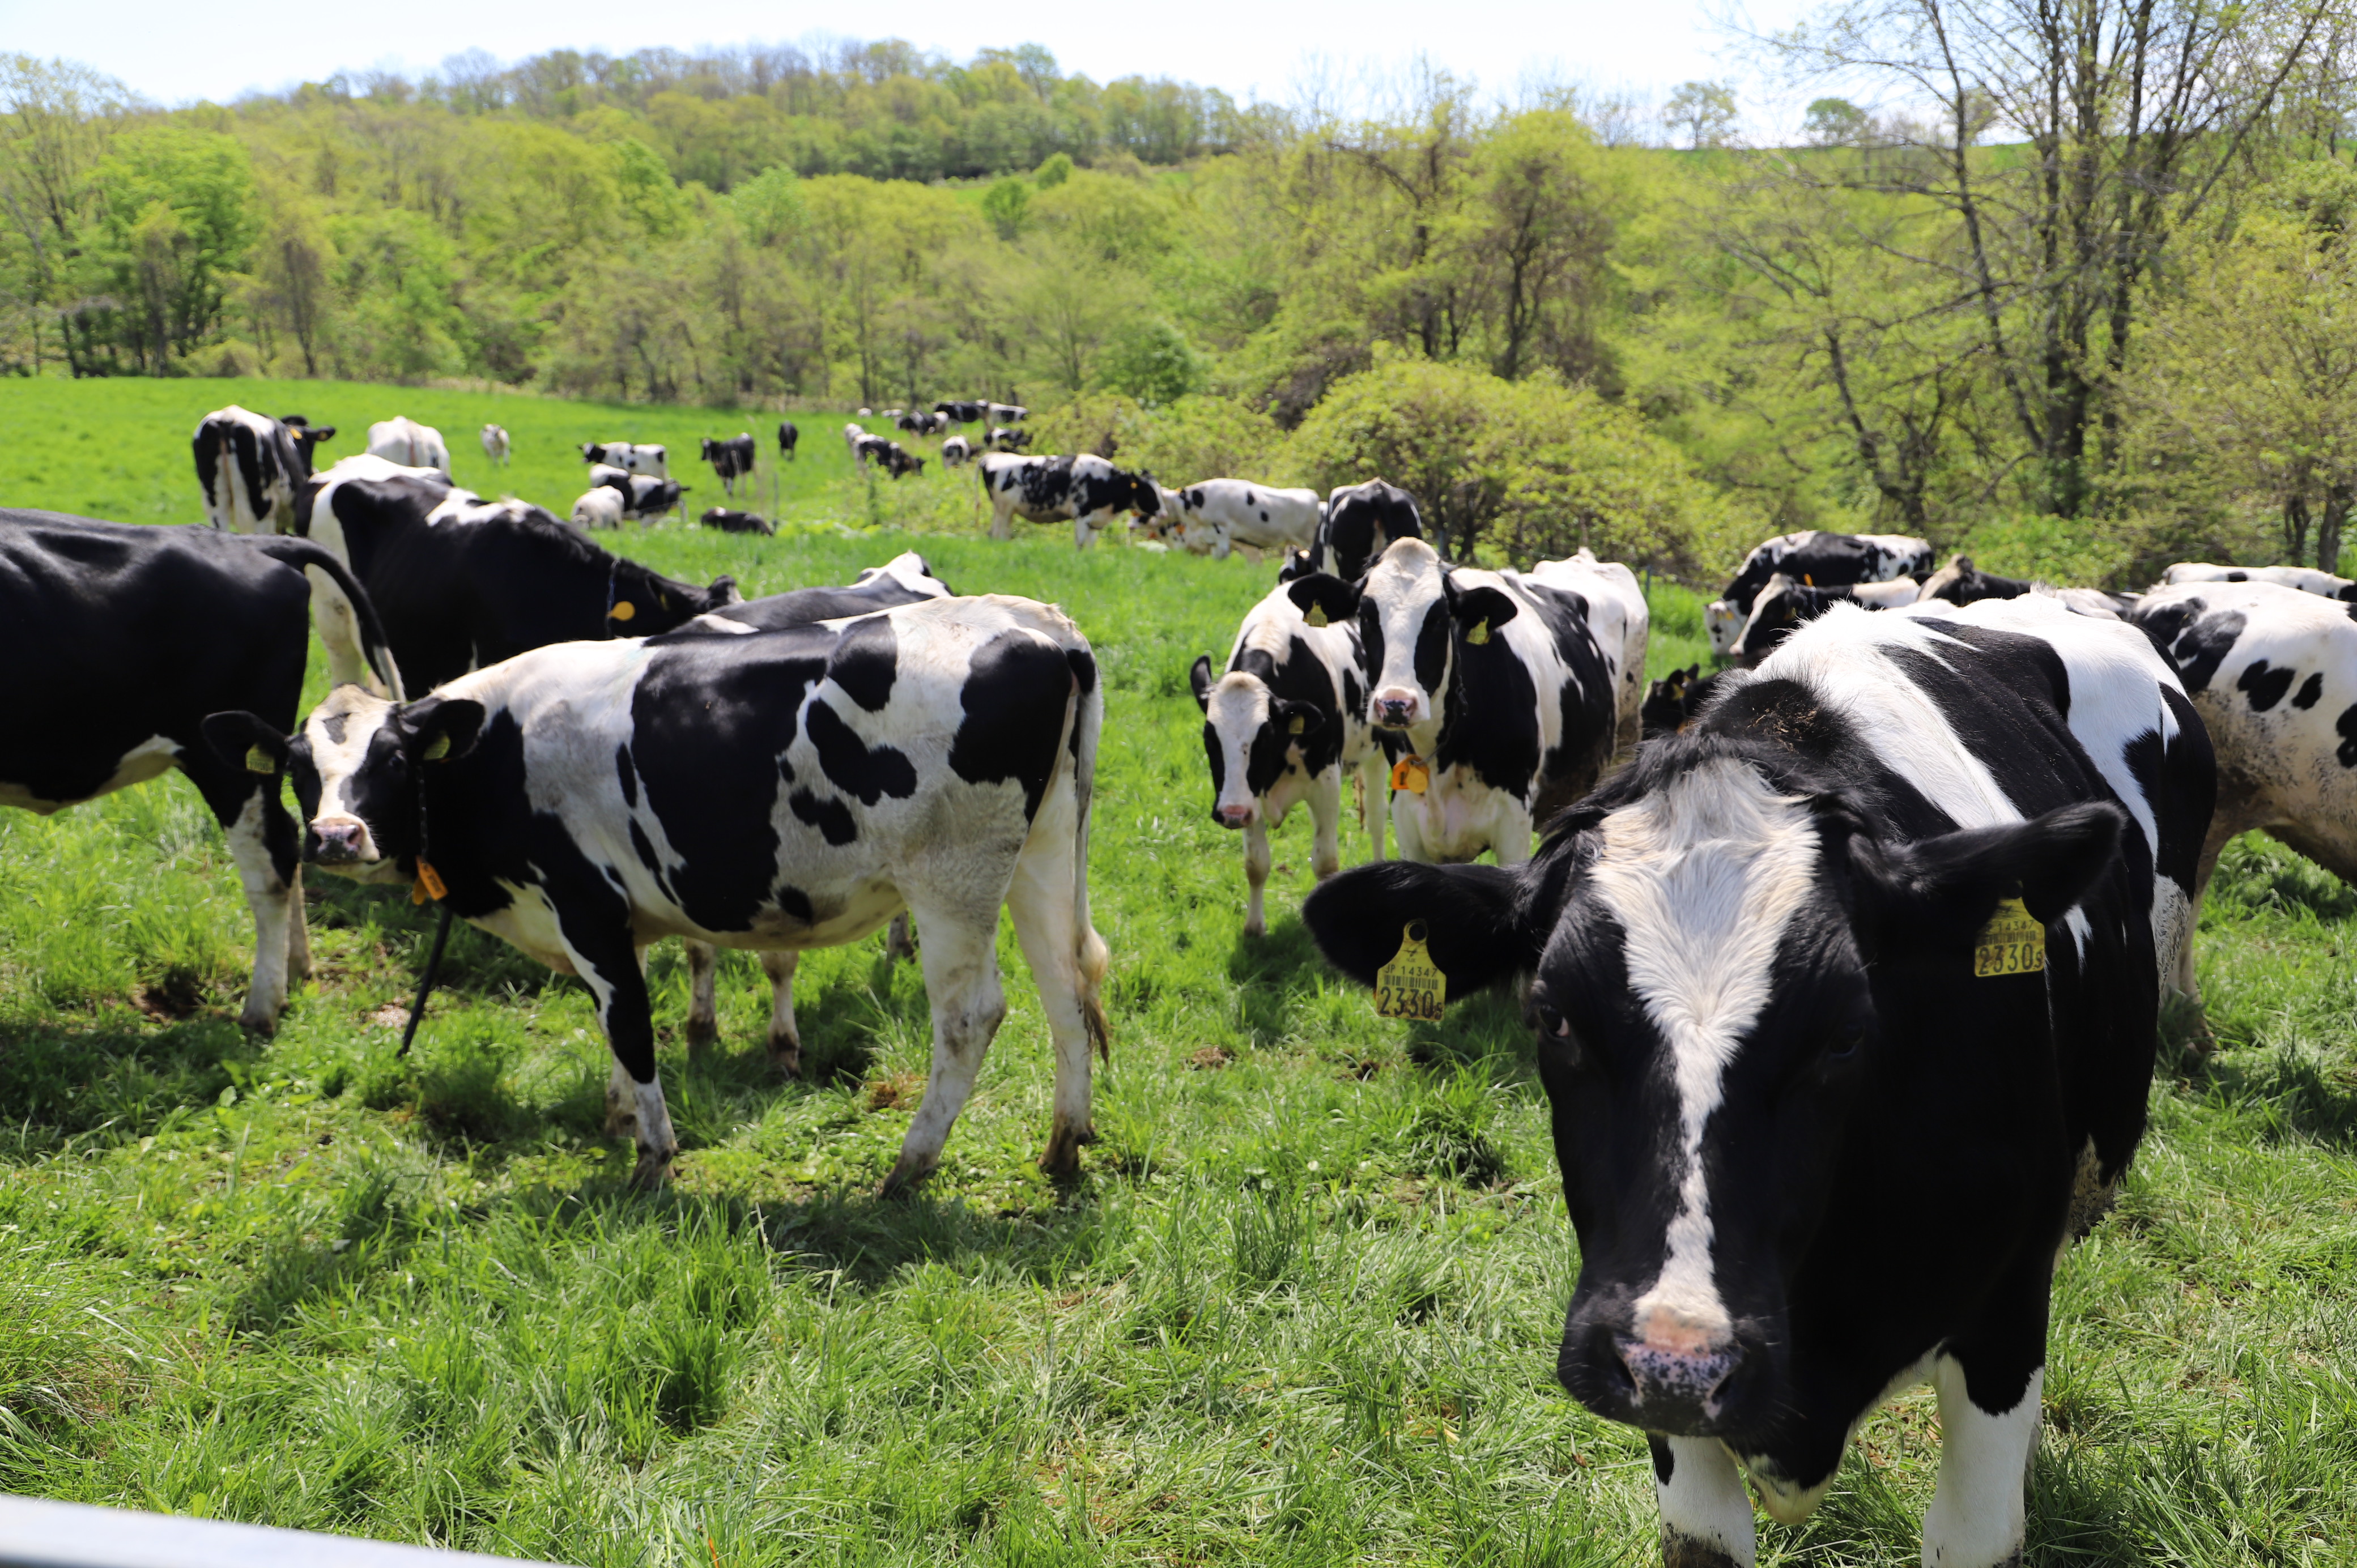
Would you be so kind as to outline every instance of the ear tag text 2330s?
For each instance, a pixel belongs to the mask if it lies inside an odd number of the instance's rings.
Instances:
[[[1397,954],[1376,972],[1375,1007],[1381,1017],[1403,1017],[1437,1023],[1442,1016],[1446,993],[1446,978],[1429,956],[1426,947],[1427,928],[1422,919],[1407,922]]]
[[[2006,976],[2043,971],[2045,967],[2045,926],[2028,912],[2022,900],[2017,897],[2000,901],[1989,921],[1977,935],[1974,950],[1974,973],[1975,978]]]

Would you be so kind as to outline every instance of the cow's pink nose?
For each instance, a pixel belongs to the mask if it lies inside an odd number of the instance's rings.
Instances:
[[[1389,726],[1405,726],[1413,721],[1416,703],[1412,695],[1399,695],[1384,693],[1374,700],[1375,723]]]
[[[365,830],[363,824],[355,818],[321,818],[311,824],[316,846],[312,858],[320,863],[330,864],[348,862],[359,858]]]
[[[1254,814],[1254,808],[1249,804],[1227,804],[1215,808],[1215,817],[1222,825],[1232,828],[1240,828],[1249,825]]]

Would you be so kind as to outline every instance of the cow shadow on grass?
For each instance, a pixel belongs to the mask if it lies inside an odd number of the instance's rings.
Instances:
[[[116,1004],[76,1019],[0,1025],[0,1124],[16,1130],[20,1149],[27,1151],[102,1129],[116,1136],[140,1137],[160,1131],[174,1115],[212,1104],[259,1065],[265,1046],[228,1017],[216,1015],[187,1018],[159,1029],[127,1005]]]

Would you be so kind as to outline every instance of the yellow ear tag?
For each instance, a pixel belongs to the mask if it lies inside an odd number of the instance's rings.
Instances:
[[[1478,646],[1486,644],[1491,639],[1491,633],[1489,622],[1485,619],[1478,623],[1467,635],[1466,639],[1468,643]]]
[[[430,899],[439,901],[447,897],[447,887],[430,864],[421,859],[417,864],[416,875],[413,889],[413,903],[422,905]]]
[[[1289,735],[1297,736],[1303,735],[1306,729],[1306,720],[1302,717],[1297,714],[1289,720],[1287,729]]]
[[[1427,953],[1426,923],[1419,919],[1406,923],[1397,954],[1376,972],[1375,1005],[1379,1015],[1437,1022],[1443,1016],[1447,980]]]
[[[1391,787],[1394,791],[1403,789],[1420,796],[1426,791],[1429,781],[1429,768],[1420,757],[1412,755],[1401,757],[1395,765],[1391,775]]]
[[[425,761],[438,761],[447,757],[451,750],[451,738],[446,733],[437,736],[422,754],[422,759]]]
[[[1813,586],[1813,574],[1805,574],[1802,579],[1803,585]]]
[[[616,604],[609,611],[609,617],[618,621],[628,621],[634,618],[636,612],[634,604],[626,599]]]
[[[273,776],[277,772],[276,760],[263,747],[257,745],[250,748],[243,763],[247,770],[257,775]]]
[[[2045,927],[2028,912],[2021,898],[2000,901],[1988,923],[1979,932],[1974,950],[1974,977],[1998,977],[2040,972],[2045,969]]]
[[[1305,621],[1308,626],[1314,628],[1322,628],[1329,624],[1329,618],[1321,604],[1313,603],[1305,615]]]

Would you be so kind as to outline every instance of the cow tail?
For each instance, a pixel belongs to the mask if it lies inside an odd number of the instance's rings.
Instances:
[[[1075,673],[1072,725],[1073,783],[1076,807],[1076,840],[1074,899],[1076,955],[1084,1026],[1106,1065],[1110,1060],[1110,1036],[1103,1001],[1103,983],[1109,969],[1109,949],[1092,920],[1089,887],[1089,843],[1095,772],[1103,725],[1104,700],[1101,671],[1087,643],[1076,634],[1066,652]]]
[[[340,619],[356,633],[360,652],[394,703],[407,701],[399,671],[370,596],[341,561],[328,548],[311,540],[288,535],[264,536],[253,539],[255,547],[277,561],[303,572],[311,586],[314,618],[332,653],[337,640],[328,635],[330,623]],[[310,575],[317,571],[326,581]]]

